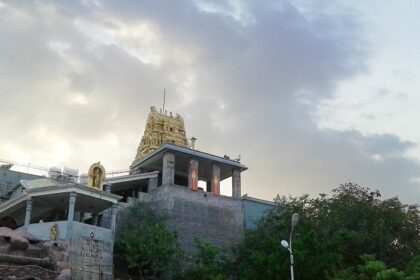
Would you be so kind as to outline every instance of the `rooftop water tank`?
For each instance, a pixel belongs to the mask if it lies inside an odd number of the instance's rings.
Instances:
[[[66,177],[66,181],[70,183],[76,183],[78,180],[78,175],[79,171],[77,169],[73,169],[71,168],[65,167],[63,171],[63,176]]]
[[[62,175],[62,170],[58,167],[50,167],[48,173],[48,177],[54,180],[55,180],[59,179]]]

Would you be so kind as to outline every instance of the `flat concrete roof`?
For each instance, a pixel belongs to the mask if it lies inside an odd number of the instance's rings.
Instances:
[[[8,215],[14,212],[19,212],[24,213],[26,206],[26,200],[30,197],[33,201],[33,215],[35,216],[50,212],[56,209],[68,209],[69,195],[71,193],[77,193],[75,211],[94,213],[99,213],[117,203],[122,197],[117,195],[76,184],[69,184],[62,186],[49,186],[27,189],[24,193],[17,197],[0,204],[0,218]]]
[[[247,195],[244,195],[240,198],[243,200],[247,200],[259,203],[264,204],[275,206],[278,205],[274,202],[272,201],[269,201],[257,198],[251,197]]]
[[[143,181],[144,180],[156,177],[158,176],[158,172],[156,171],[154,172],[143,173],[137,174],[132,174],[119,176],[106,178],[104,181],[104,184],[117,184],[127,182]]]
[[[107,178],[104,180],[104,184],[111,184],[111,192],[120,191],[122,191],[138,187],[147,186],[150,178],[157,178],[159,173],[158,171],[155,171],[151,172],[136,174],[132,174],[126,175]]]
[[[217,156],[200,151],[187,148],[171,144],[165,144],[165,145],[156,150],[142,159],[133,164],[133,169],[141,169],[147,171],[162,171],[163,154],[166,152],[172,152],[175,156],[175,175],[188,176],[189,160],[193,158],[198,160],[199,164],[199,180],[210,180],[212,170],[211,166],[213,163],[219,165],[221,170],[220,178],[223,180],[232,176],[233,169],[237,169],[241,172],[248,169],[246,166],[237,161]]]

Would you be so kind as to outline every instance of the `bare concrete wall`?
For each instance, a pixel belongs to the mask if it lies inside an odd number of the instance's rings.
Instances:
[[[242,240],[244,232],[244,215],[241,200],[230,197],[220,196],[214,196],[210,193],[199,191],[194,192],[185,187],[173,185],[161,186],[154,190],[152,194],[152,205],[160,214],[168,216],[167,224],[169,228],[178,232],[178,238],[183,249],[190,252],[194,250],[194,236],[198,237],[203,242],[207,242],[222,247],[227,248],[238,243]]]
[[[241,199],[223,196],[214,196],[210,193],[202,191],[192,191],[189,188],[175,185],[167,185],[165,186],[159,186],[150,193],[140,195],[139,201],[146,203],[152,207],[156,214],[167,217],[167,227],[177,232],[179,241],[183,249],[188,252],[194,251],[194,237],[198,237],[202,242],[211,243],[221,247],[228,248],[238,243],[242,240],[244,233],[244,213]],[[119,203],[117,219],[117,227],[116,238],[119,239],[127,223],[127,219],[133,218],[128,215],[128,207],[132,204],[128,203]]]
[[[113,236],[110,230],[89,225],[74,222],[73,227],[73,234],[69,243],[69,261],[72,271],[72,279],[79,280],[109,280],[113,279]]]

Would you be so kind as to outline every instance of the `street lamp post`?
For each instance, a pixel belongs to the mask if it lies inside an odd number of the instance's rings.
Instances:
[[[289,239],[289,244],[286,240],[282,240],[281,243],[281,245],[289,251],[290,255],[290,266],[291,276],[291,280],[294,280],[294,274],[293,265],[294,263],[292,245],[292,239],[294,228],[298,222],[299,218],[299,215],[296,213],[294,213],[291,220],[291,224],[292,226]]]

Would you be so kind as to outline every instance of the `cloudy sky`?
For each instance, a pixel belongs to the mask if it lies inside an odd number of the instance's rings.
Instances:
[[[290,195],[327,193],[341,183],[351,181],[380,190],[385,197],[397,196],[405,202],[416,203],[420,202],[420,131],[417,127],[420,116],[420,51],[418,1],[353,1],[298,0],[290,1],[193,0],[161,1],[0,1],[0,158],[46,166],[73,167],[85,172],[90,164],[100,160],[108,170],[127,169],[133,159],[151,106],[161,107],[163,87],[167,90],[167,108],[184,116],[188,136],[198,137],[197,148],[218,155],[242,156],[242,162],[250,168],[243,175],[243,193],[270,200],[277,194]]]

